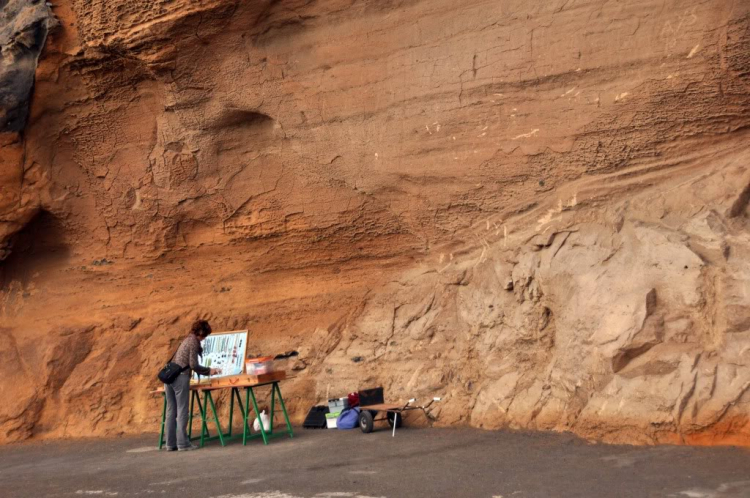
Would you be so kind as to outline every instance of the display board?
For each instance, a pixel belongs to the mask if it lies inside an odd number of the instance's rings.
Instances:
[[[213,333],[201,342],[203,350],[203,354],[200,360],[201,365],[211,368],[217,368],[221,369],[221,374],[212,376],[212,378],[244,374],[246,352],[248,339],[248,330]],[[198,380],[199,376],[193,371],[193,379]]]

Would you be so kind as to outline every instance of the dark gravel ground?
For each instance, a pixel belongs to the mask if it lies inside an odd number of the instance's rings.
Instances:
[[[394,437],[385,429],[366,435],[357,430],[348,431],[296,429],[294,439],[275,439],[266,448],[257,439],[245,446],[234,440],[222,449],[215,441],[199,451],[162,453],[155,450],[156,435],[137,437],[13,445],[0,447],[0,494],[3,498],[69,496],[168,496],[245,498],[348,497],[455,497],[552,498],[651,497],[706,498],[750,497],[750,450],[742,448],[712,448],[668,446],[640,447],[591,444],[569,435],[539,433],[493,432],[463,429],[402,429]]]

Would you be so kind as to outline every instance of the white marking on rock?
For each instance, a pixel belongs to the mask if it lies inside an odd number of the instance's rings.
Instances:
[[[531,132],[524,134],[519,135],[513,138],[512,139],[512,140],[516,140],[522,138],[530,138],[537,134],[540,130],[538,129],[533,129]]]
[[[367,470],[355,470],[349,472],[350,474],[361,475],[370,475],[377,474],[377,471]]]
[[[562,210],[561,203],[558,203],[558,206],[554,208],[550,208],[547,213],[537,220],[537,226],[535,229],[537,232],[541,230],[541,228],[551,222],[555,217],[555,215],[559,214]]]
[[[616,102],[623,99],[629,95],[629,92],[623,92],[615,97],[615,102]]]
[[[251,478],[253,479],[248,479],[241,482],[241,484],[246,484],[244,485],[251,484],[255,484],[260,482],[264,480],[263,478]]]
[[[561,97],[564,97],[568,95],[574,91],[577,87],[574,87],[561,95]]]
[[[133,205],[130,210],[138,210],[142,209],[142,200],[140,192],[137,189],[135,192],[135,200]]]
[[[689,59],[693,57],[699,50],[700,46],[700,44],[697,44],[690,52],[687,57]]]

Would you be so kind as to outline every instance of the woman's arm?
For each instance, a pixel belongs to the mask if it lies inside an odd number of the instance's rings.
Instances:
[[[198,345],[197,341],[192,344],[190,352],[189,359],[189,365],[191,369],[200,375],[206,376],[211,374],[211,369],[207,367],[201,366],[199,362],[198,349]]]

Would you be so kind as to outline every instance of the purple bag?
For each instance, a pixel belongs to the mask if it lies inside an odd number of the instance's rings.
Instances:
[[[342,411],[337,419],[337,429],[345,430],[349,429],[353,429],[358,427],[360,410],[358,407],[353,407]]]

